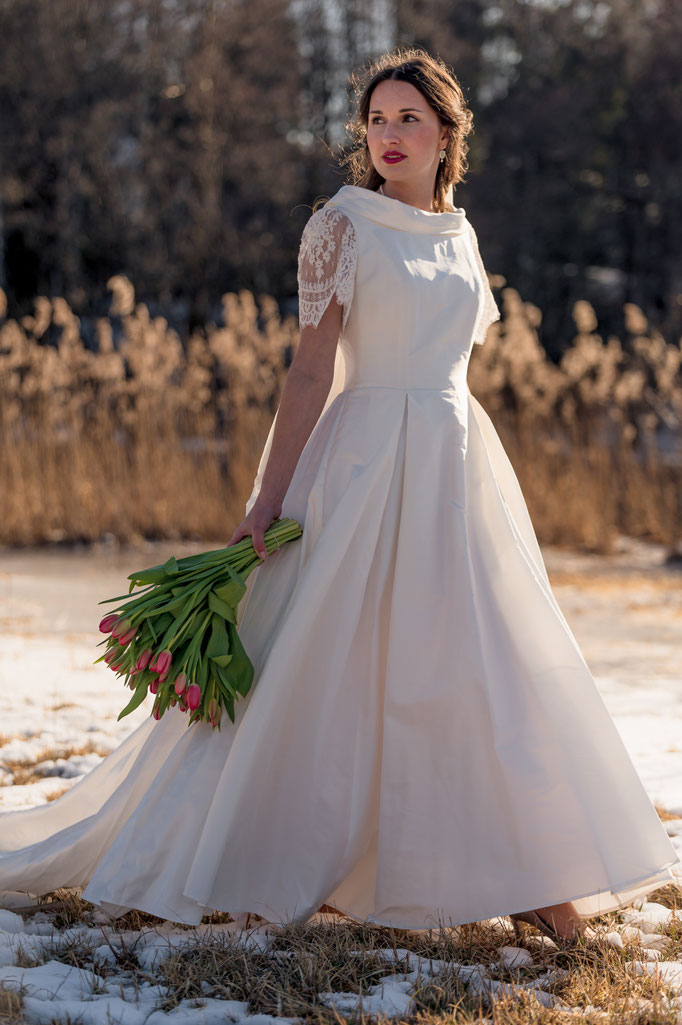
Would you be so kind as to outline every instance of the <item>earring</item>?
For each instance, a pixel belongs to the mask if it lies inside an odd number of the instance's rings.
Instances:
[[[439,158],[442,163],[445,159],[446,155],[446,151],[445,149],[441,149],[439,153]]]

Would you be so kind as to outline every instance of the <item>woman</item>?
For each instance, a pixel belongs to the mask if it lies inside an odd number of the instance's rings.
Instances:
[[[585,932],[582,916],[613,909],[669,881],[677,856],[638,777],[551,590],[520,488],[494,429],[465,383],[470,352],[499,316],[465,211],[448,203],[451,185],[461,179],[470,120],[458,82],[443,64],[421,51],[394,52],[374,63],[361,86],[352,180],[311,217],[303,232],[299,261],[301,339],[266,443],[245,515],[228,544],[248,535],[264,558],[264,529],[280,514],[303,524],[302,540],[271,554],[251,576],[239,613],[240,634],[255,666],[254,685],[221,733],[171,712],[138,728],[105,761],[52,805],[0,817],[0,888],[42,893],[59,886],[85,885],[84,897],[117,915],[131,907],[194,924],[209,909],[258,913],[273,921],[305,921],[322,904],[359,919],[405,929],[464,923],[507,914],[566,940]]]

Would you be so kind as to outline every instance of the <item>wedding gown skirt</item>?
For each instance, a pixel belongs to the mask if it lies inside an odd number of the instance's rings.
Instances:
[[[260,913],[271,921],[305,921],[324,901],[360,920],[409,929],[452,925],[571,900],[585,916],[611,910],[669,881],[677,858],[553,595],[519,484],[491,421],[466,386],[444,388],[350,387],[331,400],[303,452],[281,510],[303,524],[303,537],[275,553],[252,573],[239,612],[240,633],[257,671],[250,693],[236,705],[234,724],[224,715],[221,732],[188,721],[178,708],[142,724],[108,757],[53,803],[0,815],[0,889],[42,894],[59,887],[85,886],[84,897],[115,915],[134,907],[175,921],[196,924],[211,910]]]

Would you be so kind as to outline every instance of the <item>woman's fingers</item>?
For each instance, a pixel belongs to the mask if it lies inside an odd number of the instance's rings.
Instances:
[[[226,543],[226,547],[229,547],[235,544],[250,533],[249,527],[244,526],[244,524],[240,524],[235,530],[230,538]]]
[[[264,538],[264,533],[271,523],[273,518],[272,510],[269,506],[256,511],[251,510],[248,517],[243,520],[234,531],[226,546],[229,547],[247,536],[251,535],[254,550],[263,560],[268,556]]]
[[[252,531],[252,542],[254,549],[259,556],[264,559],[267,555],[264,539],[264,529],[261,527],[254,527]]]

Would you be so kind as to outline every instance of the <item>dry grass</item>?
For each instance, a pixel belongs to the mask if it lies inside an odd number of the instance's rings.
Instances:
[[[103,758],[109,754],[110,750],[91,741],[80,744],[71,744],[60,747],[48,748],[41,752],[39,759],[9,759],[0,755],[0,766],[12,775],[12,780],[4,783],[0,782],[0,786],[26,785],[40,781],[45,777],[46,773],[40,767],[46,762],[94,753]],[[48,799],[53,800],[65,791],[59,792]]]
[[[250,292],[223,296],[224,328],[211,325],[190,337],[185,346],[163,318],[151,319],[144,304],[135,304],[131,285],[121,277],[109,282],[115,296],[111,318],[98,321],[96,350],[85,345],[79,321],[63,299],[37,298],[34,316],[0,324],[0,544],[31,545],[47,541],[96,539],[107,532],[121,539],[230,537],[252,482],[252,469],[278,400],[290,346],[296,342],[295,318],[281,319],[274,299],[262,296],[259,310]]]
[[[197,939],[187,927],[187,942],[159,960],[153,975],[141,968],[137,953],[139,937],[130,937],[130,930],[152,929],[163,921],[134,911],[114,921],[107,941],[114,956],[114,964],[93,961],[93,950],[102,943],[103,929],[94,927],[92,939],[81,934],[56,937],[54,948],[43,955],[77,967],[93,969],[106,978],[125,970],[127,984],[156,983],[167,988],[162,1010],[171,1011],[183,1000],[212,998],[247,1001],[249,1012],[300,1018],[303,1022],[325,1025],[340,1021],[369,1022],[369,1014],[341,1014],[327,1007],[319,995],[327,992],[365,994],[385,975],[406,976],[405,950],[412,952],[425,967],[435,959],[446,963],[437,976],[422,975],[414,992],[414,1013],[390,1020],[418,1025],[441,1023],[520,1025],[564,1023],[579,1017],[614,1025],[630,1022],[640,1025],[674,1025],[676,1011],[665,1003],[665,987],[648,975],[637,976],[627,962],[641,959],[645,952],[627,941],[622,950],[602,944],[560,950],[527,928],[526,942],[534,963],[519,969],[504,968],[499,961],[499,946],[511,941],[499,924],[479,923],[452,929],[444,927],[427,931],[396,930],[329,917],[320,922],[274,929],[268,949],[244,946],[242,932]],[[52,917],[58,929],[87,921],[92,907],[73,891],[56,891],[45,898],[46,909],[54,898],[61,908]],[[468,983],[459,973],[461,966],[482,965],[486,978],[508,986],[508,991],[489,999],[485,989]],[[682,948],[682,929],[679,923],[664,927],[668,942],[665,960],[679,959]],[[649,898],[682,909],[682,892],[675,886],[666,886]],[[551,1007],[543,1007],[527,986],[540,979]],[[599,923],[616,928],[618,913],[601,916]],[[230,916],[216,913],[203,921],[230,921]],[[390,958],[380,955],[381,950],[394,952]],[[28,958],[31,964],[40,963],[40,958]]]
[[[145,304],[136,303],[132,283],[120,275],[109,282],[114,298],[110,317],[99,319],[94,346],[85,344],[79,320],[63,299],[36,298],[34,315],[3,322],[4,297],[0,291],[0,543],[27,546],[50,541],[94,540],[108,533],[116,538],[227,539],[242,516],[262,447],[298,337],[295,317],[281,318],[274,298],[245,291],[223,295],[223,326],[208,324],[183,343],[162,317],[151,318]],[[548,361],[537,337],[542,313],[510,288],[503,289],[504,323],[492,325],[486,345],[474,349],[469,372],[469,385],[493,419],[518,474],[541,541],[605,552],[618,532],[676,546],[682,517],[682,459],[661,455],[661,445],[675,446],[682,417],[681,349],[650,329],[638,307],[627,305],[627,337],[601,339],[592,307],[584,301],[575,305],[576,339],[557,367]]]
[[[604,343],[592,307],[586,302],[575,303],[573,314],[578,334],[557,367],[548,361],[537,337],[542,311],[522,300],[514,289],[506,288],[504,294],[504,322],[492,325],[485,345],[471,359],[469,385],[491,416],[517,472],[538,534],[543,542],[607,552],[618,533],[660,542],[674,550],[679,540],[682,517],[682,451],[680,446],[682,419],[682,347],[668,342],[649,326],[641,310],[632,303],[625,306],[627,336],[622,340],[611,335]]]
[[[26,1020],[24,1015],[23,1000],[21,994],[0,984],[0,1025],[24,1025]]]
[[[663,821],[668,821],[678,819],[680,816],[667,810],[658,805],[655,805],[655,809],[659,817]]]

